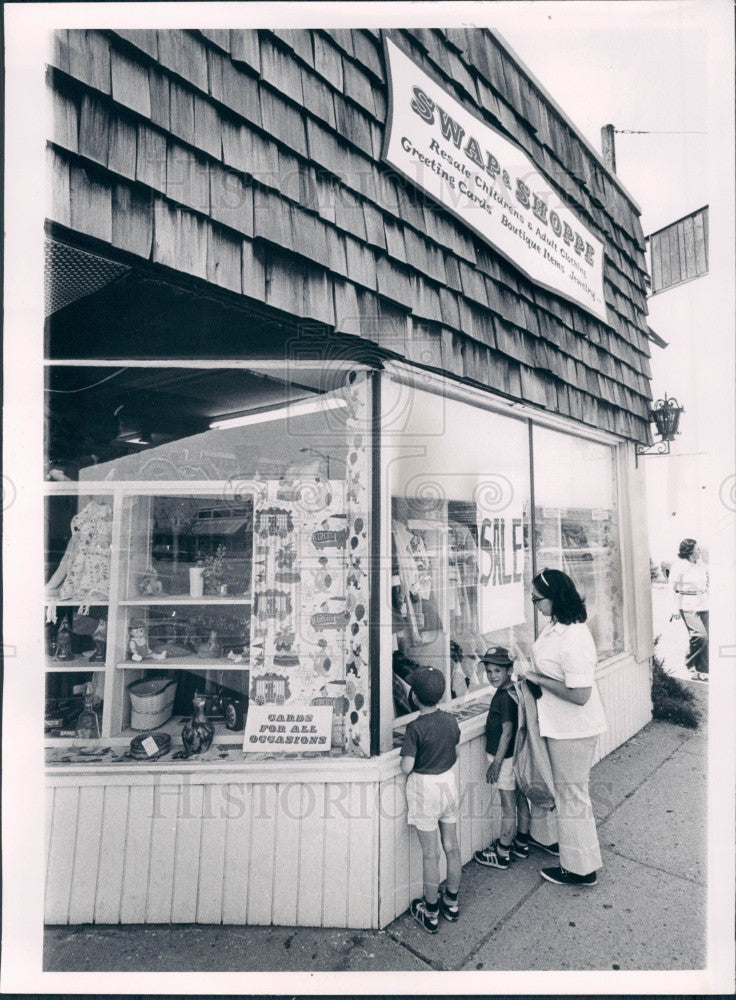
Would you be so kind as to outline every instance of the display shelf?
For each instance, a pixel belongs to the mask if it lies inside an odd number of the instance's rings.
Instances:
[[[181,733],[184,723],[192,716],[175,714],[157,729],[140,731],[129,728],[122,730],[120,734],[110,739],[110,745],[119,746],[130,742],[134,737],[143,735],[148,732],[159,734],[166,733],[171,737],[171,754],[183,748],[181,741]],[[222,715],[207,716],[213,724],[215,729],[213,744],[232,742],[239,739],[242,743],[244,730],[231,730],[227,729]]]
[[[44,606],[69,607],[73,606],[77,607],[82,606],[109,607],[109,601],[97,599],[93,594],[86,598],[77,597],[73,599],[59,599],[55,597],[47,592],[44,601]]]
[[[139,662],[129,660],[117,663],[116,666],[121,669],[169,670],[173,668],[191,670],[219,670],[246,671],[250,669],[250,662],[248,658],[238,663],[226,657],[216,659],[192,657],[168,657],[162,661],[143,660]]]
[[[242,606],[249,606],[253,604],[251,596],[206,596],[194,598],[187,596],[164,597],[160,596],[134,599],[125,599],[118,602],[120,606],[144,607],[161,605],[168,606],[231,605]]]
[[[45,665],[46,670],[57,672],[67,671],[68,672],[97,672],[104,671],[106,668],[105,662],[100,661],[91,664],[87,659],[82,656],[75,656],[72,660],[58,661],[47,655]]]

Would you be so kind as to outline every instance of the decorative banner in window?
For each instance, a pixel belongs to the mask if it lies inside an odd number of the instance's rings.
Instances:
[[[273,705],[258,706],[251,703],[247,714],[243,752],[260,752],[276,750],[280,752],[312,752],[329,751],[331,743],[333,706],[291,705],[287,708]]]
[[[603,291],[603,246],[554,192],[551,183],[519,146],[464,108],[449,92],[434,82],[387,37],[385,43],[390,76],[390,110],[384,140],[382,158],[407,179],[424,190],[533,281],[574,302],[606,322],[607,315]]]
[[[496,474],[490,488],[484,489],[482,482],[477,491],[478,569],[478,611],[480,632],[486,633],[513,626],[525,622],[524,589],[524,573],[526,553],[525,524],[522,490],[513,488],[510,479]],[[497,485],[503,482],[507,487],[500,491]]]

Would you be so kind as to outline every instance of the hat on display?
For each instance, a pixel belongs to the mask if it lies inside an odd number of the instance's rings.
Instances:
[[[443,673],[439,669],[423,666],[412,673],[409,679],[409,683],[416,696],[423,705],[430,707],[439,702],[445,690],[445,679]]]
[[[493,646],[486,650],[482,658],[484,665],[495,665],[509,668],[513,668],[513,661],[510,656],[509,652],[505,647],[499,646]]]

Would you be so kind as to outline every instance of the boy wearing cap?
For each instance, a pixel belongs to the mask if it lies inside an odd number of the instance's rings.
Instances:
[[[511,853],[520,858],[526,858],[529,854],[530,808],[527,798],[517,789],[513,768],[514,743],[518,726],[518,705],[511,693],[513,663],[506,648],[500,646],[487,649],[483,659],[490,684],[496,689],[489,710],[486,723],[486,752],[489,765],[486,774],[486,782],[498,786],[501,802],[502,816],[500,837],[486,848],[473,854],[474,860],[481,865],[505,871],[509,866]]]
[[[416,828],[423,856],[423,895],[410,903],[410,913],[430,934],[438,933],[440,911],[448,921],[456,921],[459,915],[458,894],[462,871],[460,852],[457,836],[458,798],[455,775],[452,769],[456,762],[460,730],[455,718],[437,707],[445,689],[445,677],[439,669],[421,666],[409,678],[411,691],[419,708],[419,716],[407,725],[401,752],[401,769],[407,776],[406,790],[408,810],[408,823]],[[437,835],[438,826],[447,864],[447,877],[445,886],[440,894],[440,851]]]

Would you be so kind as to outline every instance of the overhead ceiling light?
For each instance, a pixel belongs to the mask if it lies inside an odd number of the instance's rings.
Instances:
[[[316,399],[309,399],[262,411],[248,413],[238,416],[216,420],[210,423],[210,429],[227,429],[294,417],[344,408],[348,405],[346,400],[341,398],[331,398],[327,399],[320,397]]]

